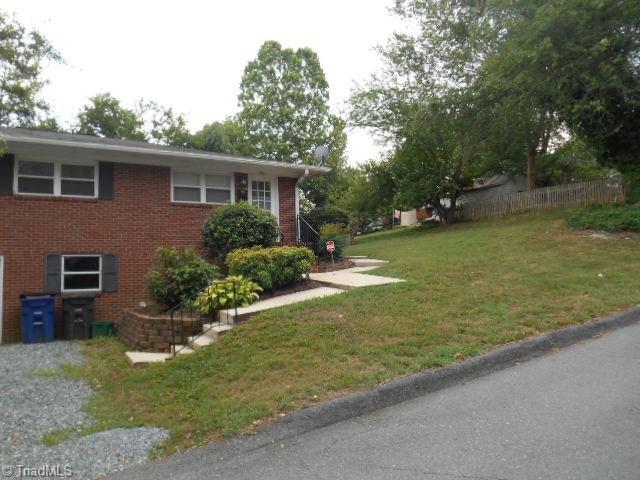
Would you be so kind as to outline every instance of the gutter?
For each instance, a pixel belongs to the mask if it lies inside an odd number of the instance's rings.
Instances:
[[[129,153],[165,157],[200,159],[215,160],[236,164],[282,168],[301,171],[300,170],[304,169],[304,173],[303,178],[310,174],[310,169],[319,174],[328,173],[331,169],[327,167],[321,167],[280,162],[243,157],[239,158],[222,154],[215,154],[207,152],[198,153],[190,151],[181,152],[176,150],[151,149],[142,147],[112,145],[86,142],[88,143],[83,143],[71,141],[44,139],[21,137],[15,137],[0,134],[0,138],[9,143],[13,142],[26,144],[56,146],[62,147],[99,150],[109,152]]]

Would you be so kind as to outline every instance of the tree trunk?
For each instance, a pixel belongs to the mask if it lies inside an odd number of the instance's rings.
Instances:
[[[537,145],[529,145],[527,151],[527,178],[528,190],[532,190],[536,188],[537,177],[536,173],[537,153]]]
[[[446,207],[439,202],[432,204],[437,212],[438,214],[441,226],[445,227],[445,228],[455,222],[455,216],[457,201],[457,196],[456,198],[452,198],[449,207]]]

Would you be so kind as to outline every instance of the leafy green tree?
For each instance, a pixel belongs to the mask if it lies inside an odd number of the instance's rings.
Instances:
[[[89,103],[82,108],[77,117],[76,133],[110,138],[148,141],[162,145],[182,147],[192,146],[193,141],[192,136],[187,127],[184,115],[175,113],[172,108],[163,106],[154,101],[138,100],[134,109],[124,107],[119,100],[109,93],[96,94],[90,99]]]
[[[150,101],[146,102],[142,99],[138,102],[137,109],[137,115],[142,119],[148,139],[157,144],[170,146],[185,147],[191,146],[193,142],[192,136],[187,127],[184,115],[175,113],[172,108],[159,105],[156,101]]]
[[[352,118],[353,123],[377,127],[395,140],[406,122],[408,106],[415,102],[425,103],[450,91],[472,91],[487,114],[482,119],[491,122],[491,136],[502,132],[517,149],[510,148],[502,141],[485,142],[485,155],[493,155],[495,160],[505,152],[513,156],[507,163],[512,165],[524,158],[530,187],[535,186],[538,157],[547,153],[550,144],[561,139],[560,132],[585,139],[599,151],[600,160],[621,166],[637,164],[639,116],[640,3],[621,0],[487,0],[480,2],[469,0],[398,0],[394,11],[413,24],[409,34],[396,34],[381,50],[386,66],[367,87],[354,96]]]
[[[241,109],[238,115],[238,122],[246,133],[249,143],[253,146],[255,155],[261,158],[297,163],[313,161],[313,152],[316,146],[328,143],[331,129],[331,118],[328,105],[329,97],[328,84],[316,53],[308,48],[293,49],[283,48],[277,41],[267,41],[261,47],[256,58],[248,63],[244,71],[240,87],[239,102]]]
[[[39,96],[42,88],[46,83],[42,76],[42,70],[47,61],[58,62],[62,61],[61,56],[44,36],[35,30],[29,31],[14,18],[0,11],[0,125],[9,127],[22,126],[31,126],[35,123],[40,115],[47,112],[49,107]]]
[[[427,105],[417,105],[413,116],[403,129],[403,141],[395,153],[392,163],[397,189],[396,199],[400,205],[411,208],[419,208],[426,205],[432,205],[438,213],[441,222],[445,227],[454,221],[457,202],[464,190],[473,185],[473,180],[487,171],[486,159],[482,155],[480,146],[486,136],[485,126],[476,120],[478,113],[469,98],[462,96],[449,96],[432,101]]]
[[[305,195],[305,198],[317,206],[322,206],[328,203],[334,203],[341,198],[348,187],[348,178],[352,174],[352,170],[347,164],[346,152],[347,142],[346,123],[342,118],[335,116],[331,116],[330,121],[332,126],[327,144],[329,148],[329,155],[324,165],[330,167],[331,171],[326,175],[311,178],[303,183],[301,188]]]
[[[193,135],[192,142],[194,147],[198,149],[203,150],[222,153],[244,155],[250,156],[254,154],[250,144],[247,139],[244,130],[234,118],[228,118],[221,122],[214,122],[205,125]]]
[[[111,138],[147,141],[147,136],[144,131],[144,121],[136,111],[122,106],[119,100],[114,97],[109,93],[102,93],[90,98],[89,103],[83,107],[77,117],[77,124],[76,133]]]

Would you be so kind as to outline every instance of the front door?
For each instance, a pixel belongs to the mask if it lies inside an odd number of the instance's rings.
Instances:
[[[277,218],[279,218],[279,206],[277,184],[274,178],[266,177],[259,175],[261,176],[251,176],[249,183],[249,203],[259,207],[272,213]]]

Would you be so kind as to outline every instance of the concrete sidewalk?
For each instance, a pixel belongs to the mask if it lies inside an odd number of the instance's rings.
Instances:
[[[640,470],[640,405],[640,325],[633,325],[546,356],[360,417],[282,440],[270,441],[267,432],[197,449],[135,469],[127,470],[119,478],[135,479],[154,478],[296,479],[305,478],[370,479],[523,479],[638,480]]]

